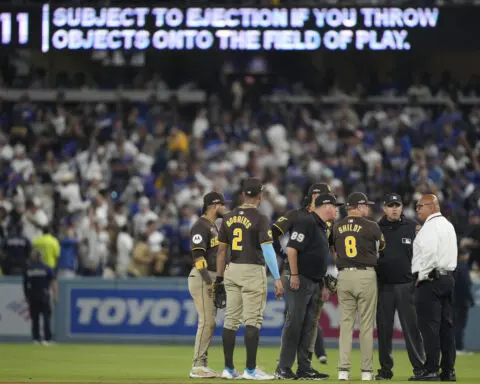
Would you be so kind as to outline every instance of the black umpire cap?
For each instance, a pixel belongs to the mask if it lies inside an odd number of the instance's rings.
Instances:
[[[385,206],[402,205],[402,199],[400,195],[393,193],[387,195],[384,201],[384,204]]]
[[[261,180],[257,178],[248,178],[243,181],[242,187],[242,191],[249,197],[255,197],[259,195],[262,191],[263,190],[263,186]]]
[[[225,200],[223,194],[216,192],[213,191],[206,194],[203,199],[203,208],[204,212],[207,208],[207,207],[215,204],[221,204],[223,205],[229,201]]]
[[[319,206],[327,204],[331,204],[336,206],[340,206],[344,205],[342,203],[338,203],[335,196],[333,194],[327,193],[328,194],[323,194],[319,196],[315,199],[315,207],[319,207]]]
[[[351,207],[354,206],[361,205],[359,204],[373,205],[376,203],[372,201],[369,201],[367,195],[361,192],[353,192],[348,196],[347,201],[347,206]]]

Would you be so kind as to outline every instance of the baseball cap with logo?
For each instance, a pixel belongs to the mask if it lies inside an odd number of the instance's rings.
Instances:
[[[216,192],[213,191],[206,194],[203,199],[204,204],[204,208],[215,204],[221,204],[223,205],[228,202],[224,198],[223,194]]]
[[[248,197],[255,197],[259,195],[262,191],[263,190],[263,186],[261,180],[257,178],[248,178],[243,181],[242,190]]]
[[[402,199],[400,195],[393,193],[387,195],[384,201],[384,205],[389,206],[398,205],[402,205]]]
[[[325,183],[315,183],[311,185],[308,191],[308,195],[319,194],[327,194],[332,193],[331,189],[329,185]]]
[[[342,203],[338,203],[335,196],[329,193],[328,193],[318,196],[315,200],[315,206],[318,207],[322,205],[329,204],[331,204],[336,206],[340,206],[344,205]]]
[[[353,192],[348,196],[347,201],[347,206],[355,206],[361,204],[372,205],[376,204],[372,201],[369,201],[367,195],[361,192]]]

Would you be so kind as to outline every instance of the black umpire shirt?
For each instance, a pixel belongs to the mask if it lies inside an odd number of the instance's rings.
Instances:
[[[300,217],[295,221],[290,231],[290,237],[288,247],[298,250],[298,273],[314,281],[318,282],[322,280],[326,273],[329,251],[329,243],[327,233],[327,225],[315,212],[310,214]]]
[[[378,223],[386,241],[386,246],[384,250],[380,252],[380,256],[377,265],[377,273],[379,282],[386,284],[398,284],[407,283],[413,281],[413,276],[411,272],[411,267],[413,251],[413,242],[417,231],[418,223],[401,215],[400,221],[395,222],[391,222],[384,216]]]
[[[50,287],[51,283],[55,278],[53,270],[51,268],[41,261],[33,261],[28,264],[23,277],[24,293],[26,298],[30,301],[44,302],[48,303],[50,296]]]

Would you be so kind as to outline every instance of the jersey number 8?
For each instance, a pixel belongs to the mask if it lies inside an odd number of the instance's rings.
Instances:
[[[357,253],[356,238],[353,236],[347,236],[345,239],[345,249],[347,257],[351,258],[356,257],[358,252]]]
[[[291,240],[295,240],[299,243],[303,242],[305,235],[301,233],[299,233],[295,231],[291,235]]]

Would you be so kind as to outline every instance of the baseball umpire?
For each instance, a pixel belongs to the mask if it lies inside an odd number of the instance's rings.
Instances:
[[[385,248],[385,241],[378,224],[365,218],[369,213],[369,205],[374,205],[364,193],[354,192],[347,197],[347,216],[336,223],[333,230],[333,238],[336,255],[336,265],[339,271],[338,276],[337,294],[340,312],[340,326],[338,380],[349,380],[349,374],[351,366],[352,334],[357,313],[359,314],[362,381],[369,381],[374,380],[373,371],[373,333],[377,303],[377,279],[375,269],[377,262],[378,252]]]
[[[203,214],[194,224],[191,229],[191,247],[194,265],[188,278],[188,287],[198,314],[198,326],[196,336],[192,368],[189,377],[194,378],[209,378],[218,377],[217,373],[208,367],[208,349],[211,342],[216,324],[215,319],[217,310],[214,305],[212,290],[212,282],[216,275],[216,259],[218,247],[218,232],[215,220],[225,214],[225,200],[222,194],[215,192],[210,192],[204,196]]]
[[[54,272],[50,267],[43,262],[41,253],[37,250],[33,250],[29,261],[23,275],[23,284],[24,294],[29,306],[29,310],[32,323],[32,335],[34,342],[41,342],[46,346],[50,344],[52,339],[51,320],[51,303],[50,288],[54,299],[56,299],[57,287]],[[40,332],[40,317],[42,315],[44,332],[44,339],[41,341]]]
[[[329,253],[329,245],[326,222],[335,219],[337,205],[336,198],[331,194],[324,194],[316,198],[314,211],[295,222],[291,231],[287,250],[290,270],[287,276],[289,287],[286,291],[287,311],[286,319],[282,334],[280,357],[275,377],[281,379],[302,379],[319,380],[328,379],[328,375],[318,372],[311,367],[311,359],[309,351],[316,327],[319,299],[323,285],[323,279],[326,272]],[[298,366],[296,376],[291,369],[297,355]]]
[[[219,234],[219,248],[217,256],[217,276],[214,286],[216,307],[221,307],[225,299],[224,295],[226,290],[226,312],[222,337],[225,362],[225,368],[222,373],[222,378],[230,379],[241,378],[233,363],[233,355],[237,330],[243,321],[245,325],[246,366],[243,376],[244,379],[257,380],[264,380],[273,379],[273,376],[266,374],[256,366],[256,360],[259,341],[259,330],[262,324],[267,292],[267,279],[265,267],[265,261],[275,280],[275,296],[279,299],[283,294],[283,290],[274,249],[272,245],[272,235],[268,218],[260,213],[257,208],[262,198],[262,182],[254,177],[244,180],[242,187],[244,201],[242,205],[225,215]],[[226,247],[230,247],[230,262],[225,269]]]
[[[402,213],[402,198],[397,194],[393,193],[386,196],[384,203],[384,215],[379,224],[386,241],[386,247],[380,254],[377,267],[378,290],[377,322],[380,369],[376,377],[377,380],[388,380],[393,377],[392,340],[395,311],[397,310],[404,335],[408,355],[413,368],[414,376],[422,371],[425,360],[423,343],[418,326],[414,300],[415,287],[411,270],[411,265],[413,250],[413,242],[417,231],[420,227],[417,222],[406,218]]]
[[[332,194],[331,189],[329,185],[325,183],[315,183],[310,186],[307,196],[304,199],[304,205],[302,208],[288,211],[285,215],[278,218],[272,226],[272,231],[274,242],[274,246],[278,244],[278,240],[281,236],[291,232],[293,225],[298,221],[309,216],[315,207],[315,199],[322,194]],[[318,322],[320,318],[323,304],[328,298],[329,294],[325,287],[319,297],[315,326],[312,336],[311,343],[308,349],[309,358],[311,361],[318,336],[323,338],[323,334],[319,330]],[[285,285],[285,274],[288,274],[289,270],[287,255],[278,247],[277,251],[282,257],[284,265],[284,274],[283,281]],[[332,245],[331,230],[333,226],[333,220],[326,221],[327,229],[327,236],[329,239],[329,244]],[[326,362],[326,356],[318,356],[322,358],[321,362]],[[288,309],[288,301],[285,308],[286,313]],[[323,345],[323,340],[319,343]]]

